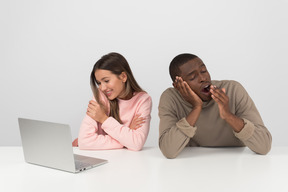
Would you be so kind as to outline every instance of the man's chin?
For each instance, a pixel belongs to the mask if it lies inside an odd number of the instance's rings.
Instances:
[[[201,97],[201,98],[203,102],[208,102],[212,100],[212,97],[210,96],[206,97]]]

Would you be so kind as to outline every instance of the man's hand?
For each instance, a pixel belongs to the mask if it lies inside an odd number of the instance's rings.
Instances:
[[[86,114],[96,121],[100,123],[103,123],[108,117],[105,113],[104,109],[103,109],[99,103],[93,100],[92,99],[89,103]]]
[[[226,90],[224,88],[220,89],[215,86],[211,85],[210,88],[211,96],[215,101],[218,105],[220,116],[223,119],[232,127],[235,132],[240,132],[244,127],[244,120],[231,113],[229,107],[229,98],[226,94]]]
[[[180,93],[184,99],[188,102],[194,107],[202,107],[203,102],[202,101],[200,97],[191,89],[187,83],[188,82],[183,81],[183,79],[182,78],[177,76],[175,82],[173,84],[174,88],[176,88]]]
[[[179,91],[183,98],[193,106],[193,109],[186,117],[187,122],[192,126],[195,126],[197,120],[198,120],[200,113],[202,109],[202,105],[203,103],[201,99],[189,86],[181,77],[176,77],[176,79],[174,83],[173,84],[174,88],[175,88]]]
[[[221,118],[225,120],[229,114],[230,116],[231,114],[229,107],[229,98],[226,94],[226,92],[225,88],[220,89],[213,85],[210,86],[210,91],[212,95],[211,96],[215,101],[218,105],[220,116]]]

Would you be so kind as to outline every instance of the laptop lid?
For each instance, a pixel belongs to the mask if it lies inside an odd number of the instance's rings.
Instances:
[[[75,168],[75,163],[73,151],[72,142],[71,131],[69,125],[49,122],[27,119],[22,118],[18,118],[19,125],[24,155],[25,161],[29,163],[66,171],[71,172],[79,172]],[[98,160],[94,163],[100,164],[99,165],[107,162],[107,160],[98,159],[90,157],[86,157]],[[88,168],[95,167],[93,166],[89,166]],[[81,171],[86,169],[83,168]]]

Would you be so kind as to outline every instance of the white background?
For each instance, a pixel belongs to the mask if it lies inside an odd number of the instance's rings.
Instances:
[[[22,117],[70,124],[73,138],[77,137],[79,127],[84,116],[88,102],[92,96],[89,83],[90,72],[95,62],[103,55],[113,51],[121,53],[128,61],[138,82],[152,96],[153,102],[151,129],[145,146],[158,146],[158,104],[161,93],[172,84],[168,71],[169,62],[177,55],[184,52],[194,53],[200,57],[208,67],[212,79],[231,79],[239,81],[245,87],[255,103],[267,127],[271,131],[273,138],[273,145],[288,145],[287,116],[287,96],[286,79],[287,75],[288,17],[288,0],[251,0],[233,1],[229,0],[173,1],[158,1],[154,0],[138,1],[117,0],[113,1],[57,0],[42,1],[38,0],[0,0],[0,139],[0,145],[21,145],[17,118]]]

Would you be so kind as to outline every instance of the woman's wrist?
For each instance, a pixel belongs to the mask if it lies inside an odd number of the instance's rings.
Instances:
[[[109,117],[105,115],[105,116],[102,117],[99,121],[99,123],[103,124]]]

